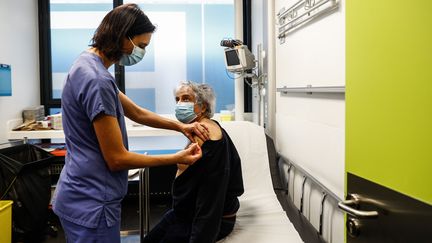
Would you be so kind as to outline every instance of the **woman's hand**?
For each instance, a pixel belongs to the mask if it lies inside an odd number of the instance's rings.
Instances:
[[[207,126],[205,124],[197,122],[193,122],[195,123],[187,124],[183,124],[181,128],[181,132],[193,143],[195,142],[194,137],[194,135],[198,136],[202,141],[207,141],[209,138],[209,130]]]
[[[178,163],[181,164],[185,164],[190,165],[194,163],[199,159],[202,157],[202,151],[200,147],[197,143],[192,143],[185,149],[178,152],[177,151],[177,156],[179,156],[179,160]]]

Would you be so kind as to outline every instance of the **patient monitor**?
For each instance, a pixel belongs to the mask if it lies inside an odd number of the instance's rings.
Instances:
[[[249,50],[247,46],[243,45],[241,41],[237,40],[226,39],[221,41],[221,46],[227,47],[224,49],[225,55],[225,60],[226,68],[229,72],[236,73],[242,73],[251,70],[255,67],[255,63],[254,56]]]

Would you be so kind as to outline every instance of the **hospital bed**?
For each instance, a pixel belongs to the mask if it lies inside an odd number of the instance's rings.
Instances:
[[[323,243],[327,242],[322,238],[322,231],[315,228],[292,201],[287,192],[287,185],[283,180],[283,169],[279,164],[283,162],[283,158],[278,158],[273,142],[264,132],[264,128],[250,122],[241,121],[221,122],[222,126],[228,133],[235,145],[241,158],[244,189],[244,193],[240,198],[240,208],[237,214],[237,220],[233,232],[227,237],[217,243],[243,243],[247,242],[254,243],[298,243],[302,242],[311,243]],[[148,170],[142,168],[139,172],[140,218],[140,237],[142,240],[149,227],[149,191]],[[302,172],[300,167],[289,161],[291,167]],[[311,175],[303,173],[305,178],[314,180]],[[318,185],[322,189],[330,194],[324,186]]]

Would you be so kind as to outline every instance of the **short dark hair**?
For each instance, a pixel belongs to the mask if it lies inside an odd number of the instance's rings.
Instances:
[[[156,28],[149,19],[139,7],[137,4],[125,4],[117,7],[110,11],[104,18],[99,26],[96,30],[89,46],[96,48],[100,51],[110,60],[115,62],[119,60],[123,54],[122,49],[123,40],[125,37],[132,38],[137,35],[154,32]]]

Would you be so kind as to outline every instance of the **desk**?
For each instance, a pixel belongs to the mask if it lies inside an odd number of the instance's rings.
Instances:
[[[7,139],[11,140],[22,139],[64,139],[65,137],[63,130],[49,130],[27,131],[12,131],[13,128],[22,123],[22,119],[15,119],[7,122]],[[133,125],[133,123],[129,121],[126,121],[127,126],[126,126],[128,137],[135,137],[158,136],[182,136],[182,134],[176,131],[163,129],[154,128],[146,126],[141,125],[139,126]]]

